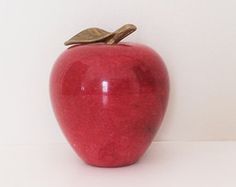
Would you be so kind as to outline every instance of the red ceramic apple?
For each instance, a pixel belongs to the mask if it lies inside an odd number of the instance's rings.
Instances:
[[[65,50],[57,60],[52,70],[50,82],[50,91],[53,108],[57,119],[66,137],[77,154],[87,163],[95,166],[106,167],[115,167],[129,165],[136,162],[144,153],[153,139],[161,123],[166,109],[169,89],[168,75],[164,63],[158,54],[151,49],[143,45],[131,43],[117,43],[137,28],[133,25],[129,24],[124,26],[112,33],[96,28],[87,29],[75,36],[65,43],[67,45],[76,44]]]

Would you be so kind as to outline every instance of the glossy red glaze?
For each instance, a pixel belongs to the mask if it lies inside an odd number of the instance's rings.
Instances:
[[[86,162],[92,165],[104,167],[117,167],[131,164],[137,161],[143,154],[150,144],[159,127],[165,113],[168,97],[169,88],[167,71],[159,55],[149,48],[145,46],[136,44],[119,44],[115,45],[97,44],[75,46],[68,49],[59,57],[54,66],[51,74],[50,87],[52,104],[58,121],[66,137],[79,156]]]

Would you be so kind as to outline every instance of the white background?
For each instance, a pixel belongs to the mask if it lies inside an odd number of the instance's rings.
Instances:
[[[166,117],[157,139],[162,140],[236,140],[236,0],[147,0],[121,0],[117,1],[105,0],[94,1],[90,0],[42,0],[38,1],[30,0],[0,0],[0,110],[0,144],[34,144],[59,143],[65,141],[55,119],[51,108],[48,91],[48,82],[51,68],[55,60],[64,49],[63,42],[84,28],[95,26],[111,31],[126,23],[132,23],[138,26],[138,30],[126,40],[144,43],[158,51],[165,61],[168,68],[171,80],[171,92],[169,106]]]

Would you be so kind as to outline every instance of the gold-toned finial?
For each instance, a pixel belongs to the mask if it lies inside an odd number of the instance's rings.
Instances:
[[[87,44],[92,43],[103,42],[107,44],[115,44],[117,43],[127,36],[133,32],[138,28],[132,24],[126,24],[117,30],[113,32],[108,32],[102,29],[98,28],[89,28],[82,31],[64,43],[65,45],[82,44]]]

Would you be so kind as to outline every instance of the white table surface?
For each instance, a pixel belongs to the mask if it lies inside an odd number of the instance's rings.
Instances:
[[[131,166],[119,168],[99,168],[86,165],[76,156],[68,144],[34,145],[0,145],[0,187],[90,187],[94,186],[99,187],[116,187],[120,186],[135,187],[210,187],[236,187],[236,142],[160,142],[153,143],[147,152],[139,162]]]

